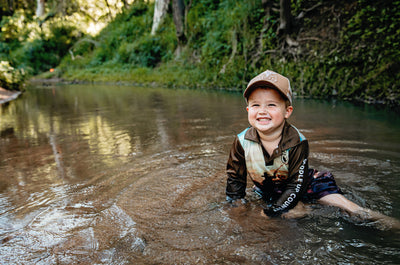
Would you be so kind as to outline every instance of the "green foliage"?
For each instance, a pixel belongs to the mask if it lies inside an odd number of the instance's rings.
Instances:
[[[4,16],[0,22],[0,29],[1,27],[0,36],[0,43],[8,45],[12,49],[19,47],[21,44],[21,42],[27,39],[33,27],[27,27],[28,21],[24,10],[19,10],[11,16]]]
[[[99,49],[103,50],[102,52],[98,51],[99,55],[97,56],[105,56],[102,60],[111,60],[114,54],[118,49],[119,45],[124,42],[132,42],[141,37],[149,30],[146,29],[151,28],[152,15],[148,6],[141,2],[137,2],[139,3],[133,5],[132,9],[129,10],[129,12],[119,14],[115,20],[111,23],[106,26],[102,31],[95,39],[97,41],[103,46],[98,48]]]
[[[23,10],[19,10],[9,17],[3,17],[1,22],[2,30],[0,37],[0,59],[8,62],[12,65],[16,65],[18,69],[23,69],[24,75],[18,74],[14,76],[14,80],[17,84],[21,83],[22,79],[27,76],[34,75],[44,71],[48,71],[51,68],[55,68],[66,54],[71,46],[81,35],[75,26],[66,23],[59,19],[54,19],[51,24],[43,25],[41,29],[36,22],[27,20],[28,17]]]
[[[336,55],[339,60],[333,64],[337,67],[343,67],[347,70],[345,74],[350,77],[352,84],[351,89],[347,88],[343,88],[339,91],[346,97],[351,98],[359,98],[371,102],[386,102],[392,104],[399,104],[400,100],[400,61],[400,51],[398,47],[400,46],[400,22],[398,18],[400,17],[400,1],[375,1],[359,0],[357,3],[357,11],[351,19],[349,20],[345,29],[342,33],[342,48]]]
[[[152,24],[153,10],[153,6],[140,1],[133,4],[130,9],[118,15],[112,23],[108,24],[98,36],[92,39],[87,39],[77,42],[72,49],[73,53],[81,58],[71,63],[84,67],[99,67],[106,66],[121,67],[121,65],[129,65],[128,68],[135,67],[155,67],[162,62],[168,61],[173,57],[173,53],[176,46],[176,38],[171,18],[167,18],[158,31],[157,35],[151,37],[150,32]],[[71,58],[64,58],[64,62],[61,67],[67,69],[71,62]]]
[[[24,80],[24,71],[20,69],[16,69],[10,65],[11,64],[7,61],[0,61],[0,87],[7,89],[14,90],[20,90],[22,84]]]
[[[209,10],[203,14],[204,10],[204,4],[208,4],[209,1],[199,1],[193,7],[188,15],[188,28],[190,43],[194,49],[201,49],[203,60],[214,66],[217,60],[230,55],[232,51],[232,44],[234,39],[239,42],[238,53],[241,53],[251,45],[251,39],[255,33],[260,31],[262,26],[261,20],[263,16],[260,10],[260,1],[248,1],[244,2],[230,1],[221,1],[217,9],[213,10]]]
[[[15,57],[17,62],[21,65],[29,69],[32,69],[32,74],[37,74],[41,72],[49,70],[51,68],[55,68],[60,62],[63,56],[67,54],[69,49],[77,38],[77,32],[75,28],[71,26],[59,25],[55,24],[50,27],[50,34],[47,36],[41,35],[41,38],[35,39],[31,42],[27,42],[15,52]]]
[[[263,31],[262,32],[264,16],[261,1],[219,1],[217,5],[214,1],[203,0],[194,2],[188,14],[188,45],[193,52],[199,58],[190,58],[205,74],[206,78],[202,78],[202,81],[206,81],[212,85],[235,86],[233,87],[241,86],[246,74],[246,70],[251,51],[255,49],[255,42],[258,35],[268,33]],[[274,38],[266,38],[264,44],[266,48],[274,43]],[[227,75],[228,72],[234,76]]]
[[[169,60],[167,59],[172,57],[171,52],[168,52],[168,43],[163,42],[163,41],[160,37],[148,35],[132,43],[121,46],[118,52],[120,62],[132,64],[141,67],[154,67],[164,59]]]

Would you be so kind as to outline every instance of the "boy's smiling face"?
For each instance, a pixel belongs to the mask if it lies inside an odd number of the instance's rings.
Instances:
[[[286,106],[285,100],[282,97],[279,92],[274,89],[268,88],[257,88],[253,91],[252,91],[248,98],[248,107],[247,105],[248,117],[249,123],[260,133],[266,135],[270,135],[281,132],[285,122],[285,119],[289,118],[293,110],[293,106]]]

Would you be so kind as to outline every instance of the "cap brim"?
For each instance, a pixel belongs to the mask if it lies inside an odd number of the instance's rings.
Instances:
[[[259,87],[263,87],[268,88],[266,87],[277,89],[279,92],[280,90],[277,86],[270,82],[265,80],[259,80],[249,85],[244,92],[243,95],[247,101],[249,94],[254,90],[254,89]]]

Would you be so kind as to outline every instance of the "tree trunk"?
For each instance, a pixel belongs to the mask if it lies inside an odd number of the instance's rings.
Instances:
[[[290,35],[293,31],[293,19],[291,11],[291,1],[289,0],[280,0],[280,25],[278,29],[277,35],[282,37],[289,46],[289,47],[298,46],[298,42],[297,41],[292,39]]]
[[[178,46],[176,51],[176,55],[179,56],[182,50],[182,49],[186,42],[186,37],[184,29],[184,23],[185,7],[184,0],[172,0],[173,13],[173,17],[176,30],[176,34],[178,41]]]
[[[280,25],[278,29],[278,35],[287,35],[291,33],[292,27],[292,22],[291,5],[291,1],[289,0],[280,0]]]
[[[45,7],[45,0],[37,0],[37,4],[36,15],[38,17],[40,17],[44,15]]]
[[[153,23],[151,33],[151,35],[154,35],[158,29],[160,24],[161,24],[167,13],[168,6],[169,2],[169,0],[156,0],[155,3],[153,19]]]

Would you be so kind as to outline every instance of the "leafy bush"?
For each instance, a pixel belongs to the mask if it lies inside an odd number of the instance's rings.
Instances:
[[[346,71],[341,73],[350,76],[351,87],[343,88],[340,92],[344,97],[361,99],[370,102],[383,102],[393,104],[399,104],[400,100],[400,51],[398,48],[400,44],[400,23],[398,19],[400,15],[400,1],[386,1],[378,2],[367,0],[359,0],[356,7],[358,9],[348,22],[346,27],[342,33],[342,38],[341,49],[335,55],[338,59],[334,64],[335,68],[344,67]],[[343,79],[343,76],[336,77]]]
[[[20,88],[24,80],[24,74],[23,70],[17,69],[11,66],[9,62],[7,61],[0,61],[0,87],[7,89],[14,90],[20,90]]]
[[[34,75],[44,71],[47,71],[51,68],[55,68],[60,62],[63,56],[67,54],[69,49],[78,38],[79,34],[75,27],[54,23],[49,28],[50,31],[47,35],[43,33],[39,34],[39,37],[30,41],[26,41],[21,45],[13,50],[9,55],[16,64],[26,69],[27,73]]]
[[[129,63],[137,65],[137,66],[154,67],[163,60],[162,59],[168,54],[167,46],[160,37],[152,36],[147,36],[149,37],[143,38],[136,42],[131,45],[128,45],[130,52],[128,59]]]

